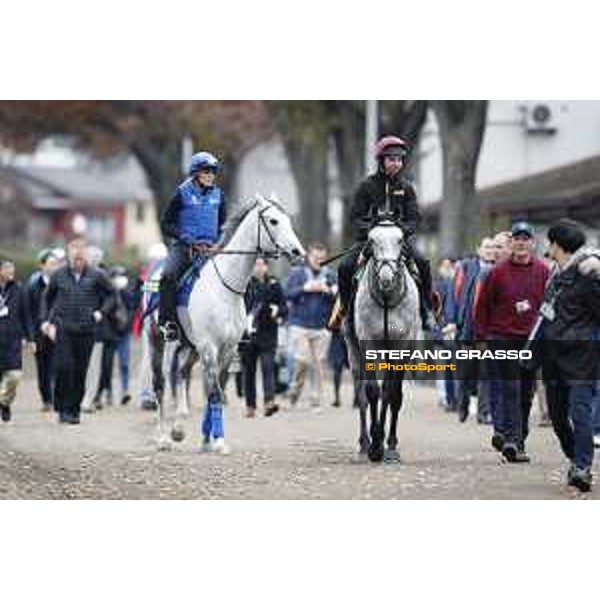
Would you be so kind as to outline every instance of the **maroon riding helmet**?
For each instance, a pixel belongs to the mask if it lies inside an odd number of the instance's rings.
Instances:
[[[397,136],[384,136],[375,144],[375,156],[378,161],[380,161],[387,156],[397,156],[406,157],[410,148],[409,143]]]

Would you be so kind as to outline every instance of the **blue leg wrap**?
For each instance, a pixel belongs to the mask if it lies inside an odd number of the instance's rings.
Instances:
[[[209,409],[211,413],[212,429],[212,435],[214,439],[223,438],[224,434],[223,408],[221,402],[217,403],[213,403],[209,404]]]
[[[210,404],[207,403],[204,409],[204,414],[201,426],[201,430],[204,440],[208,441],[210,438],[212,427],[212,412],[210,409]]]

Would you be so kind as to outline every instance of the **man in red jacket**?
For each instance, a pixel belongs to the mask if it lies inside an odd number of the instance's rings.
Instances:
[[[488,341],[490,349],[521,350],[525,345],[543,299],[544,291],[549,272],[547,266],[533,255],[534,239],[534,228],[527,223],[519,222],[513,225],[511,232],[511,257],[494,267],[482,285],[479,300],[475,308],[476,338]],[[501,452],[508,462],[524,463],[530,460],[525,451],[525,442],[528,432],[528,426],[535,381],[535,373],[522,368],[517,360],[496,360],[492,366],[496,373],[495,379],[500,380],[502,387],[502,402],[504,417],[504,438]]]

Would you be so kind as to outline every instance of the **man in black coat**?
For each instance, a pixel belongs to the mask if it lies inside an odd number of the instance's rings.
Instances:
[[[248,417],[254,417],[256,409],[256,374],[257,362],[260,357],[261,364],[264,399],[264,410],[265,416],[270,416],[276,413],[279,408],[275,401],[275,359],[278,337],[278,328],[287,315],[287,308],[285,296],[280,282],[268,273],[268,266],[265,258],[257,258],[253,276],[250,281],[245,296],[245,302],[248,315],[247,342],[243,350],[242,357],[244,372],[245,397]]]
[[[102,271],[87,264],[87,248],[84,240],[76,239],[68,245],[68,264],[55,272],[51,278],[42,300],[42,332],[55,343],[55,373],[54,404],[61,423],[79,424],[80,420],[81,401],[85,392],[85,381],[94,340],[94,332],[97,324],[111,314],[115,304],[114,289],[109,279]]]
[[[598,350],[597,334],[600,328],[600,258],[584,246],[585,236],[581,228],[573,221],[562,220],[548,230],[549,256],[558,264],[558,271],[547,286],[546,303],[541,312],[546,318],[543,328],[543,376],[546,389],[549,415],[563,451],[571,463],[568,475],[568,484],[582,491],[590,491],[592,479],[591,470],[594,454],[592,405],[600,354]]]
[[[11,421],[11,405],[15,398],[18,385],[22,375],[22,345],[24,340],[32,341],[32,330],[25,295],[21,285],[14,280],[15,271],[14,264],[9,261],[0,261],[0,417],[3,422]]]
[[[416,194],[413,186],[404,174],[408,159],[409,149],[407,142],[396,136],[385,136],[377,143],[375,154],[378,164],[378,170],[359,184],[354,197],[350,215],[350,221],[355,241],[362,244],[367,240],[368,233],[374,218],[383,214],[391,217],[404,231],[406,252],[411,258],[418,271],[418,286],[421,298],[420,307],[424,327],[429,330],[433,323],[430,317],[432,284],[431,271],[428,261],[420,254],[415,244],[419,214]],[[353,280],[361,253],[361,248],[357,248],[341,262],[338,273],[339,299],[329,324],[330,329],[335,330],[339,329],[343,317],[350,307],[354,290]]]
[[[41,311],[42,297],[48,285],[51,276],[57,269],[59,265],[58,259],[51,250],[43,250],[38,256],[40,269],[33,273],[29,280],[26,289],[28,308],[31,319],[36,347],[35,355],[38,386],[44,411],[50,411],[53,406],[53,387],[52,382],[53,372],[52,365],[54,345],[41,331]]]

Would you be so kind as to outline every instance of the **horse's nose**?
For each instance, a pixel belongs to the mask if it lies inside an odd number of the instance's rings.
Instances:
[[[298,248],[293,248],[290,254],[291,254],[291,260],[293,264],[301,264],[305,256],[305,252],[302,249]]]

